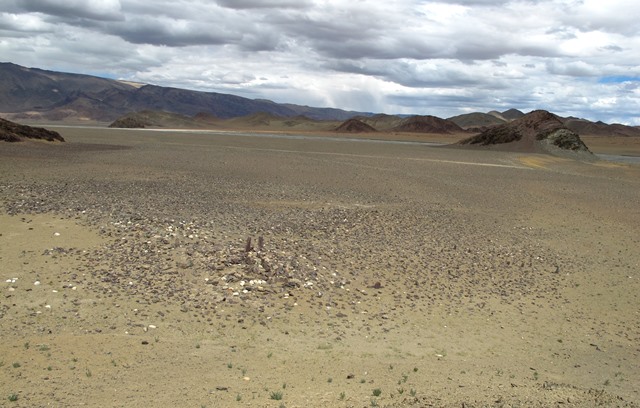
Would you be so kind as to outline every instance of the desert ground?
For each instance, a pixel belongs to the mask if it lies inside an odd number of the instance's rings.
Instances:
[[[640,401],[640,165],[600,161],[589,163],[534,154],[453,149],[424,144],[251,135],[60,127],[66,143],[24,142],[0,146],[0,407],[504,407],[639,407]],[[611,154],[637,153],[639,144],[585,139],[593,150]]]

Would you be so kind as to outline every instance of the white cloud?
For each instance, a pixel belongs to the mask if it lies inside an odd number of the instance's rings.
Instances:
[[[140,0],[14,0],[0,6],[0,54],[3,60],[36,67],[113,76],[165,85],[222,92],[286,102],[378,112],[433,114],[446,117],[472,110],[547,108],[560,114],[640,124],[637,82],[620,80],[604,81],[600,78],[640,78],[636,55],[640,55],[640,3],[635,0],[464,0],[439,1],[401,0],[390,2],[367,0],[216,0],[159,0],[151,2]]]

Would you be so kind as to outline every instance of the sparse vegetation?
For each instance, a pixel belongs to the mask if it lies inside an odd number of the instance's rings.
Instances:
[[[280,391],[272,391],[270,395],[270,399],[275,400],[281,400],[283,397],[283,393]]]
[[[12,368],[20,368],[21,366],[22,365],[18,362],[14,362],[12,366],[14,367]]]
[[[8,400],[12,402],[14,402],[18,400],[19,398],[18,394],[13,393],[8,396]]]
[[[346,395],[346,394],[344,391],[339,394],[339,398],[341,401],[345,399]]]
[[[377,388],[373,390],[372,395],[377,397],[381,395],[382,391],[380,388]]]

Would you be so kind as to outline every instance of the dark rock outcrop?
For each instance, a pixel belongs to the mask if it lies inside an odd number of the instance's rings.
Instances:
[[[111,128],[144,128],[147,126],[151,125],[151,123],[138,116],[126,116],[116,120],[108,126]]]
[[[23,125],[0,118],[0,140],[10,142],[19,142],[25,139],[30,139],[43,140],[51,142],[59,141],[60,142],[65,142],[64,138],[57,132],[39,127],[34,127]]]
[[[573,157],[587,159],[594,157],[587,147],[580,138],[578,134],[565,127],[561,118],[547,111],[536,110],[512,122],[490,128],[477,135],[458,142],[459,145],[474,145],[505,150],[538,153],[547,153],[556,155],[567,156],[567,152],[574,153]]]

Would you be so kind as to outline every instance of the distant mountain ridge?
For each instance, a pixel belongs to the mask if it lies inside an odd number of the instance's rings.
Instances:
[[[211,92],[205,92],[152,85],[140,84],[79,74],[64,73],[24,67],[10,63],[0,63],[0,112],[12,114],[13,119],[62,121],[66,119],[102,121],[110,122],[130,112],[153,110],[175,113],[190,116],[203,112],[222,119],[249,115],[255,113],[262,112],[284,117],[303,115],[315,120],[345,120],[357,115],[369,115],[369,113],[349,111],[332,108],[319,108],[289,104],[282,104],[262,99],[251,99],[233,95]]]
[[[493,127],[510,123],[527,115],[516,109],[510,109],[503,112],[493,111],[486,113],[476,112],[454,116],[447,119],[464,129],[480,133]],[[640,137],[640,127],[628,126],[620,124],[607,124],[603,122],[594,122],[584,119],[569,117],[565,118],[555,115],[570,130],[582,136],[609,136]]]
[[[265,121],[252,117],[253,125],[274,128],[278,126],[290,129],[334,129],[337,125],[310,123],[309,121],[343,121],[354,118],[379,131],[435,133],[482,132],[487,129],[522,118],[526,114],[516,109],[510,109],[503,112],[493,111],[487,113],[475,112],[443,119],[428,115],[392,115],[350,111],[333,108],[322,108],[275,102],[264,99],[251,99],[229,94],[197,91],[102,78],[88,75],[56,72],[35,68],[27,68],[11,63],[0,63],[0,113],[8,119],[16,121],[81,123],[94,122],[112,122],[129,114],[144,112],[148,120],[153,116],[148,126],[162,126],[171,123],[176,123],[181,126],[194,126],[191,121],[200,114],[208,118],[227,119],[249,117],[259,114],[273,115],[276,119]],[[561,119],[567,128],[583,136],[628,136],[640,137],[640,127],[604,123],[569,117]],[[201,119],[195,121],[195,126],[206,126],[208,122]],[[129,118],[129,126],[140,126],[134,122],[141,118]],[[166,113],[180,115],[188,118],[163,117]]]

